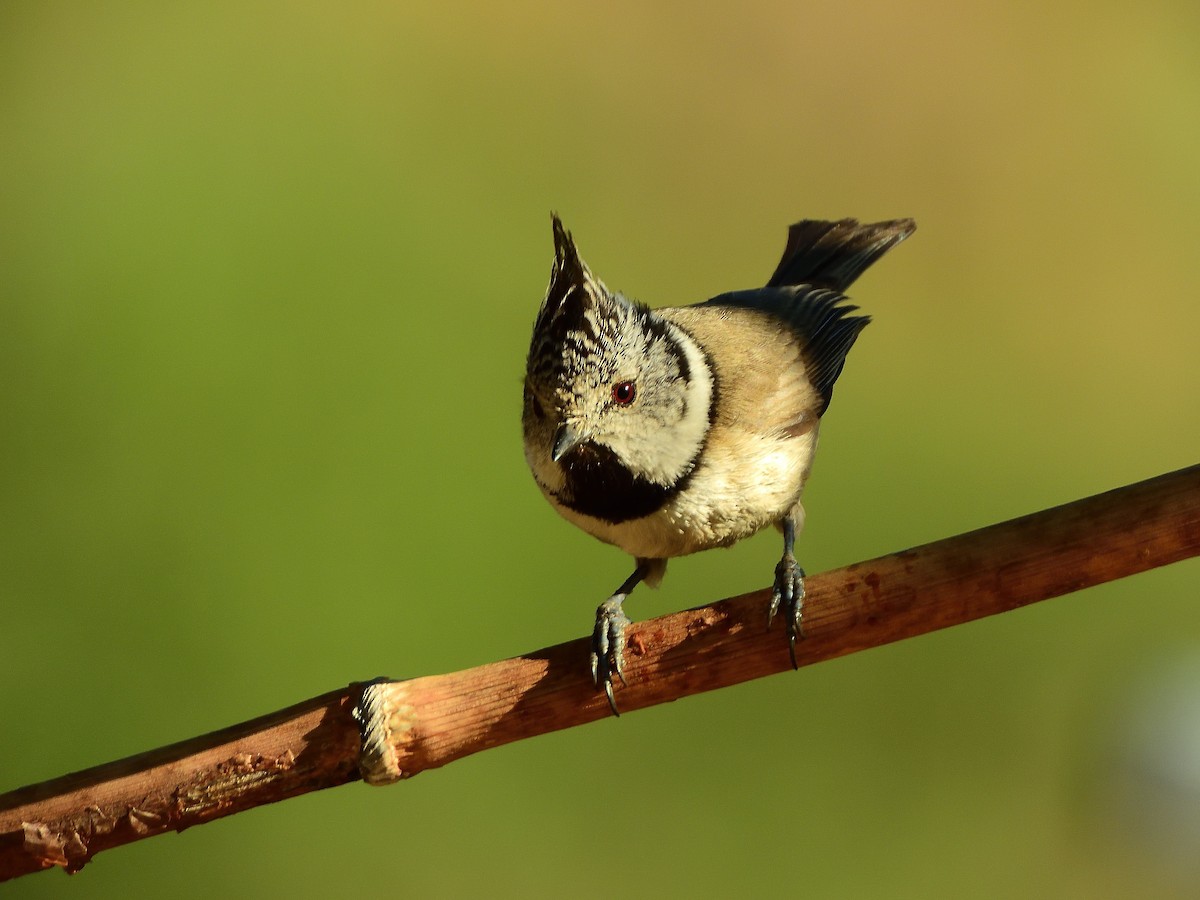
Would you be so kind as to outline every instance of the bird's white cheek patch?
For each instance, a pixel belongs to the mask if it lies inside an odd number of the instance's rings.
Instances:
[[[713,381],[707,359],[691,337],[676,326],[668,325],[670,336],[683,356],[681,370],[686,370],[689,379],[654,387],[659,393],[674,394],[675,403],[669,406],[649,392],[643,397],[652,413],[637,409],[637,401],[628,411],[636,426],[625,430],[612,429],[602,440],[639,477],[663,487],[673,487],[691,472],[703,448],[710,425],[710,410],[713,394]],[[612,410],[618,417],[626,410]]]
[[[704,443],[710,426],[710,411],[713,393],[713,380],[708,360],[694,340],[679,328],[672,326],[679,346],[683,349],[689,373],[684,413],[672,432],[678,462],[675,474],[676,479],[682,476]]]

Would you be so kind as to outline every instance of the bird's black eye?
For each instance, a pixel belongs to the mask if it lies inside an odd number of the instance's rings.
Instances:
[[[628,406],[634,401],[636,394],[636,386],[634,382],[630,381],[625,381],[615,384],[612,390],[612,398],[615,403],[622,406]]]

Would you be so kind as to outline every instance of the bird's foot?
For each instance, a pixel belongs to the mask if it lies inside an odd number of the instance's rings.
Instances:
[[[805,589],[804,583],[805,573],[790,553],[786,553],[776,567],[774,584],[767,622],[768,629],[776,615],[781,609],[785,615],[791,662],[794,669],[798,667],[795,650],[797,638],[803,638],[802,612]]]
[[[614,671],[624,686],[625,682],[623,671],[625,642],[625,629],[631,623],[622,611],[622,604],[626,597],[622,592],[612,596],[598,607],[592,641],[592,651],[590,656],[592,677],[597,688],[603,688],[614,715],[619,715],[614,697],[612,679]]]

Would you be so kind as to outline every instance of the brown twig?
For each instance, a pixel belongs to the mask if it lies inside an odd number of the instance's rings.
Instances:
[[[360,777],[383,784],[494,746],[609,716],[606,699],[592,688],[586,674],[587,642],[578,640],[519,657],[441,676],[357,685],[229,729],[0,796],[0,880],[56,865],[75,872],[98,851]],[[806,637],[797,650],[804,665],[991,615],[1200,554],[1200,465],[980,530],[809,578],[805,618]],[[767,592],[760,591],[637,624],[630,628],[626,687],[617,693],[622,710],[633,710],[790,669],[786,639],[764,628]]]

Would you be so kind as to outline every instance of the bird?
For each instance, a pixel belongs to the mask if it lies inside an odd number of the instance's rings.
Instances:
[[[803,220],[790,226],[783,256],[764,287],[721,294],[689,306],[651,308],[609,288],[591,272],[558,215],[552,214],[554,255],[548,287],[534,323],[524,377],[522,423],[525,458],[541,492],[561,516],[590,535],[635,557],[635,570],[596,610],[590,653],[591,680],[618,716],[612,676],[625,685],[626,599],[638,584],[658,587],[670,559],[733,544],[772,525],[782,532],[783,546],[766,615],[767,627],[782,612],[793,669],[797,637],[803,638],[804,571],[797,562],[793,545],[806,517],[800,498],[811,469],[820,425],[849,351],[870,320],[843,293],[872,263],[915,231],[915,221],[906,218],[861,225],[856,219]]]

